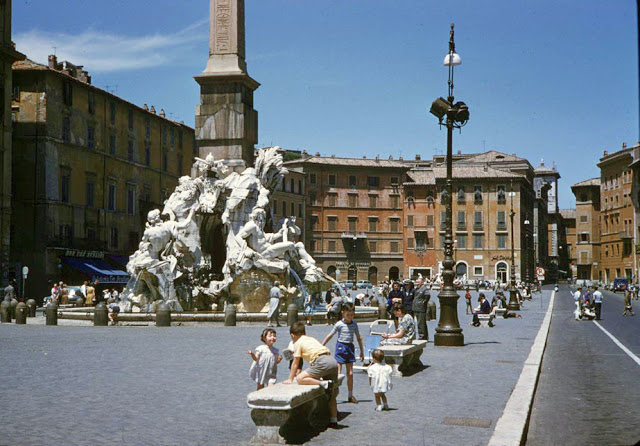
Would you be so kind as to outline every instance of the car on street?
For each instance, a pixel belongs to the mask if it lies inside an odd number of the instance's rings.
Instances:
[[[372,283],[368,280],[361,280],[357,282],[357,288],[363,288],[370,289],[373,287]]]
[[[629,285],[629,280],[625,277],[619,277],[614,279],[613,285],[613,289],[612,290],[614,293],[618,291],[623,291],[623,292],[627,289]]]

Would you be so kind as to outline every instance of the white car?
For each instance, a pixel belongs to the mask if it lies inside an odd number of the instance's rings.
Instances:
[[[368,280],[361,280],[357,282],[357,288],[363,288],[370,289],[373,287],[372,283]]]

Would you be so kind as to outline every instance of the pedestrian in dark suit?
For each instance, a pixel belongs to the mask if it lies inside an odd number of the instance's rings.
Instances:
[[[417,322],[418,339],[423,340],[429,340],[427,325],[426,324],[426,316],[427,306],[430,299],[429,287],[424,282],[423,278],[420,275],[416,280],[416,289],[413,300],[412,309]]]

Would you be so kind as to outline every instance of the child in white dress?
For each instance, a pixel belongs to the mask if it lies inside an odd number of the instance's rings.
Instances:
[[[371,388],[374,393],[376,405],[375,411],[389,410],[385,393],[392,389],[391,377],[392,369],[390,365],[383,364],[384,358],[384,351],[377,349],[372,352],[373,364],[368,367],[367,371]]]
[[[276,331],[270,328],[267,328],[262,332],[261,339],[264,344],[257,347],[255,351],[247,350],[247,354],[251,356],[253,360],[250,370],[250,376],[257,384],[257,391],[267,386],[271,386],[276,383],[277,371],[277,365],[282,359],[278,349],[273,346],[276,340]]]

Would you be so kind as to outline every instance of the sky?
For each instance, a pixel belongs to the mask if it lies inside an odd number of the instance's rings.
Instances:
[[[259,112],[259,147],[274,145],[325,156],[414,158],[419,153],[424,160],[446,152],[446,131],[428,111],[432,100],[447,95],[447,69],[441,64],[448,49],[450,23],[455,23],[455,44],[463,64],[455,69],[454,97],[470,106],[470,121],[453,139],[454,152],[471,153],[496,150],[528,159],[532,166],[556,164],[560,176],[558,192],[560,208],[576,207],[570,185],[600,175],[596,165],[605,150],[612,152],[639,142],[638,45],[636,0],[481,0],[245,0],[247,72],[262,85],[254,92],[254,108]],[[204,70],[208,54],[209,0],[13,0],[13,39],[18,49],[36,62],[46,64],[48,53],[83,67],[92,75],[92,83],[140,106],[144,104],[165,110],[168,118],[194,126],[195,107],[199,102],[199,87],[193,78]]]

